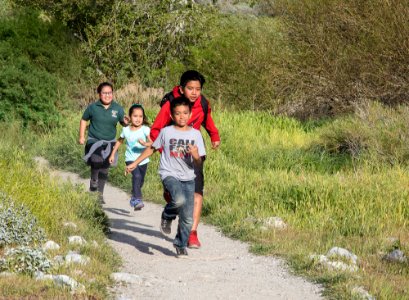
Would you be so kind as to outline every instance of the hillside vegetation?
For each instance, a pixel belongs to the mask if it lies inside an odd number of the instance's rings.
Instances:
[[[223,14],[211,5],[199,5],[192,1],[131,1],[92,2],[84,0],[50,2],[46,1],[15,1],[16,3],[42,9],[46,14],[66,24],[79,39],[81,47],[87,61],[88,73],[101,78],[107,78],[121,86],[134,77],[149,85],[169,88],[176,83],[181,72],[188,68],[197,68],[210,80],[205,92],[223,106],[241,109],[267,110],[303,118],[330,116],[335,116],[353,111],[355,106],[363,101],[378,101],[390,105],[406,103],[408,94],[409,36],[406,24],[409,8],[409,1],[347,1],[335,0],[320,2],[309,0],[292,1],[282,0],[246,1],[251,5],[259,5],[262,13],[275,17],[256,17],[247,15]]]
[[[215,112],[215,120],[221,131],[223,145],[219,151],[209,151],[205,166],[206,182],[204,209],[205,221],[217,225],[228,235],[251,242],[253,251],[264,254],[276,254],[286,257],[297,271],[313,278],[327,287],[327,294],[339,299],[350,299],[352,289],[356,286],[364,286],[371,294],[382,299],[404,299],[407,295],[408,280],[407,263],[388,263],[382,260],[384,255],[397,247],[406,253],[409,249],[408,220],[409,214],[407,165],[397,162],[392,165],[382,158],[375,147],[363,147],[352,155],[354,141],[349,145],[341,144],[343,129],[347,132],[354,127],[354,119],[335,122],[303,124],[293,119],[272,117],[266,113],[244,112]],[[44,155],[56,165],[88,176],[88,171],[81,160],[82,148],[75,145],[79,115],[72,115],[64,127],[43,139]],[[327,270],[309,258],[311,254],[323,254],[335,246],[347,248],[359,257],[358,273],[339,272]],[[157,173],[158,155],[149,166],[144,188],[145,198],[162,204],[162,187]],[[110,171],[110,181],[129,192],[131,187],[130,179],[124,176],[124,154],[121,148],[119,166]],[[265,230],[263,221],[273,216],[280,216],[290,226],[285,230]],[[387,116],[399,117],[392,111],[376,108],[380,120]],[[377,134],[386,137],[389,133],[401,130],[392,125]],[[364,127],[373,125],[373,120],[362,119]],[[395,140],[396,149],[404,149],[404,144]],[[149,117],[155,116],[155,111],[149,111]],[[372,140],[373,136],[368,134],[366,141]],[[371,156],[371,151],[377,152],[377,156]],[[383,145],[385,151],[389,143]]]
[[[32,155],[43,154],[55,165],[88,176],[88,169],[80,159],[84,149],[77,145],[79,109],[97,97],[92,91],[101,80],[113,80],[121,103],[125,106],[140,99],[148,110],[149,118],[153,121],[163,89],[149,90],[145,87],[171,88],[185,69],[196,68],[206,76],[205,94],[211,100],[216,123],[221,132],[222,144],[219,151],[209,151],[206,167],[205,221],[217,225],[228,235],[250,242],[254,251],[261,254],[275,254],[287,258],[294,270],[324,284],[329,298],[351,299],[353,287],[362,286],[378,299],[407,299],[409,294],[408,262],[392,263],[383,260],[384,255],[397,248],[409,254],[408,157],[409,123],[406,103],[408,94],[408,29],[406,25],[409,3],[405,1],[363,1],[263,0],[263,13],[260,17],[222,13],[210,5],[198,5],[190,1],[90,1],[86,0],[36,1],[4,1],[0,2],[0,81],[0,114],[2,138],[0,168],[0,189],[16,202],[28,208],[48,236],[63,244],[69,233],[58,230],[66,218],[78,221],[83,235],[102,241],[106,221],[94,199],[73,186],[59,186],[33,167]],[[76,278],[87,285],[91,297],[106,297],[107,274],[118,264],[109,247],[102,247],[90,269],[82,270],[86,276]],[[345,247],[359,256],[358,273],[330,271],[310,258],[310,254],[324,254],[333,246]],[[0,279],[0,285],[10,298],[39,294],[47,297],[68,295],[67,291],[35,284],[32,278],[25,275],[16,279]],[[157,156],[149,166],[144,193],[148,199],[161,203],[161,185],[156,173]],[[120,167],[111,170],[111,182],[129,191],[131,182]],[[264,220],[279,215],[288,225],[286,230],[265,229]],[[86,281],[91,273],[100,274],[95,284]],[[259,1],[246,1],[252,6]]]

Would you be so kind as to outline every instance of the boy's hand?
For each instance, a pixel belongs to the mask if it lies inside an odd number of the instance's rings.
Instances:
[[[85,142],[85,138],[84,137],[80,137],[78,141],[80,145],[83,145]]]
[[[109,160],[109,162],[111,165],[114,161],[114,156],[111,155],[108,160]]]
[[[212,147],[212,149],[217,149],[220,145],[220,141],[213,141],[212,143],[211,141]]]
[[[187,151],[188,154],[189,152],[192,156],[196,157],[200,155],[198,153],[198,149],[197,145],[194,145],[188,144]]]
[[[126,167],[125,173],[125,177],[128,173],[130,173],[138,166],[134,163],[136,162],[134,162],[130,164]]]

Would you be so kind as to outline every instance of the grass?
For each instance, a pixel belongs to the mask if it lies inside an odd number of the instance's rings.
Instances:
[[[1,127],[1,137],[3,142],[0,146],[0,189],[11,197],[14,201],[27,207],[37,219],[40,226],[44,228],[48,240],[53,240],[61,246],[60,250],[53,251],[50,257],[67,254],[68,250],[80,250],[80,253],[90,257],[91,261],[88,265],[80,266],[63,266],[54,268],[52,274],[64,274],[73,278],[85,286],[86,294],[77,296],[99,299],[106,298],[108,294],[106,288],[111,282],[108,276],[119,266],[119,258],[107,243],[103,232],[107,224],[107,219],[96,199],[84,192],[82,187],[69,184],[63,184],[51,178],[48,171],[37,169],[32,158],[35,136],[26,131],[20,130],[18,124],[5,127],[4,123]],[[18,276],[0,279],[0,288],[3,297],[19,298],[33,296],[52,299],[59,298],[73,298],[69,290],[56,287],[50,283],[38,281],[28,276]],[[68,238],[72,235],[79,235],[84,237],[89,243],[78,248],[68,244]],[[63,226],[63,222],[74,222],[79,227],[74,230]],[[100,245],[96,248],[91,244],[94,240]],[[30,145],[27,141],[31,141]]]
[[[222,146],[218,151],[212,151],[207,144],[208,154],[205,165],[206,181],[203,214],[204,220],[221,228],[228,236],[250,242],[255,253],[266,255],[278,255],[286,258],[295,271],[325,285],[328,297],[350,299],[353,287],[362,285],[376,298],[399,299],[408,298],[408,264],[389,264],[381,260],[382,256],[394,247],[387,238],[396,237],[403,252],[408,251],[409,239],[408,224],[409,216],[407,167],[403,163],[391,165],[375,159],[357,159],[346,153],[329,151],[322,145],[322,139],[337,122],[303,123],[289,118],[273,117],[267,113],[243,112],[224,112],[214,114],[215,122],[221,130]],[[65,127],[44,138],[43,154],[59,167],[72,169],[88,177],[88,171],[81,159],[82,147],[75,145],[77,137],[78,113],[70,117]],[[312,263],[309,254],[324,254],[334,246],[345,247],[359,256],[359,271],[355,274],[346,274],[326,270]],[[157,173],[158,154],[148,166],[147,178],[143,189],[145,198],[162,204],[161,185]],[[110,182],[129,191],[131,186],[130,178],[123,176],[123,149],[121,149],[119,167],[110,170]],[[284,231],[261,229],[260,223],[251,220],[261,220],[272,216],[279,216],[290,226]],[[154,116],[154,111],[148,111],[149,116]]]

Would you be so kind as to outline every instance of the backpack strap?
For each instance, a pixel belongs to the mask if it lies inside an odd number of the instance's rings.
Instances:
[[[160,107],[162,107],[167,101],[171,101],[169,102],[174,101],[172,100],[176,97],[173,96],[173,92],[172,91],[170,92],[166,94],[165,94],[160,103]]]
[[[203,123],[201,124],[204,128],[207,120],[208,108],[208,102],[204,95],[201,95],[201,104],[204,115]],[[172,102],[175,98],[172,91],[166,94],[165,94],[160,103],[160,107],[162,107],[167,101]]]
[[[205,99],[204,95],[201,95],[201,103],[202,109],[204,113],[204,117],[203,121],[201,125],[202,125],[204,128],[207,120],[208,108],[208,102],[206,98]]]

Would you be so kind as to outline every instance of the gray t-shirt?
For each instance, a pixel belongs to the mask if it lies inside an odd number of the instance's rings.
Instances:
[[[188,144],[197,145],[200,157],[206,155],[203,139],[200,131],[193,128],[185,131],[181,130],[177,130],[174,126],[169,126],[162,129],[152,146],[153,147],[158,150],[162,148],[159,167],[159,174],[162,180],[169,176],[171,176],[181,181],[189,181],[194,179],[195,177],[193,165],[193,157],[188,153],[186,151]]]

